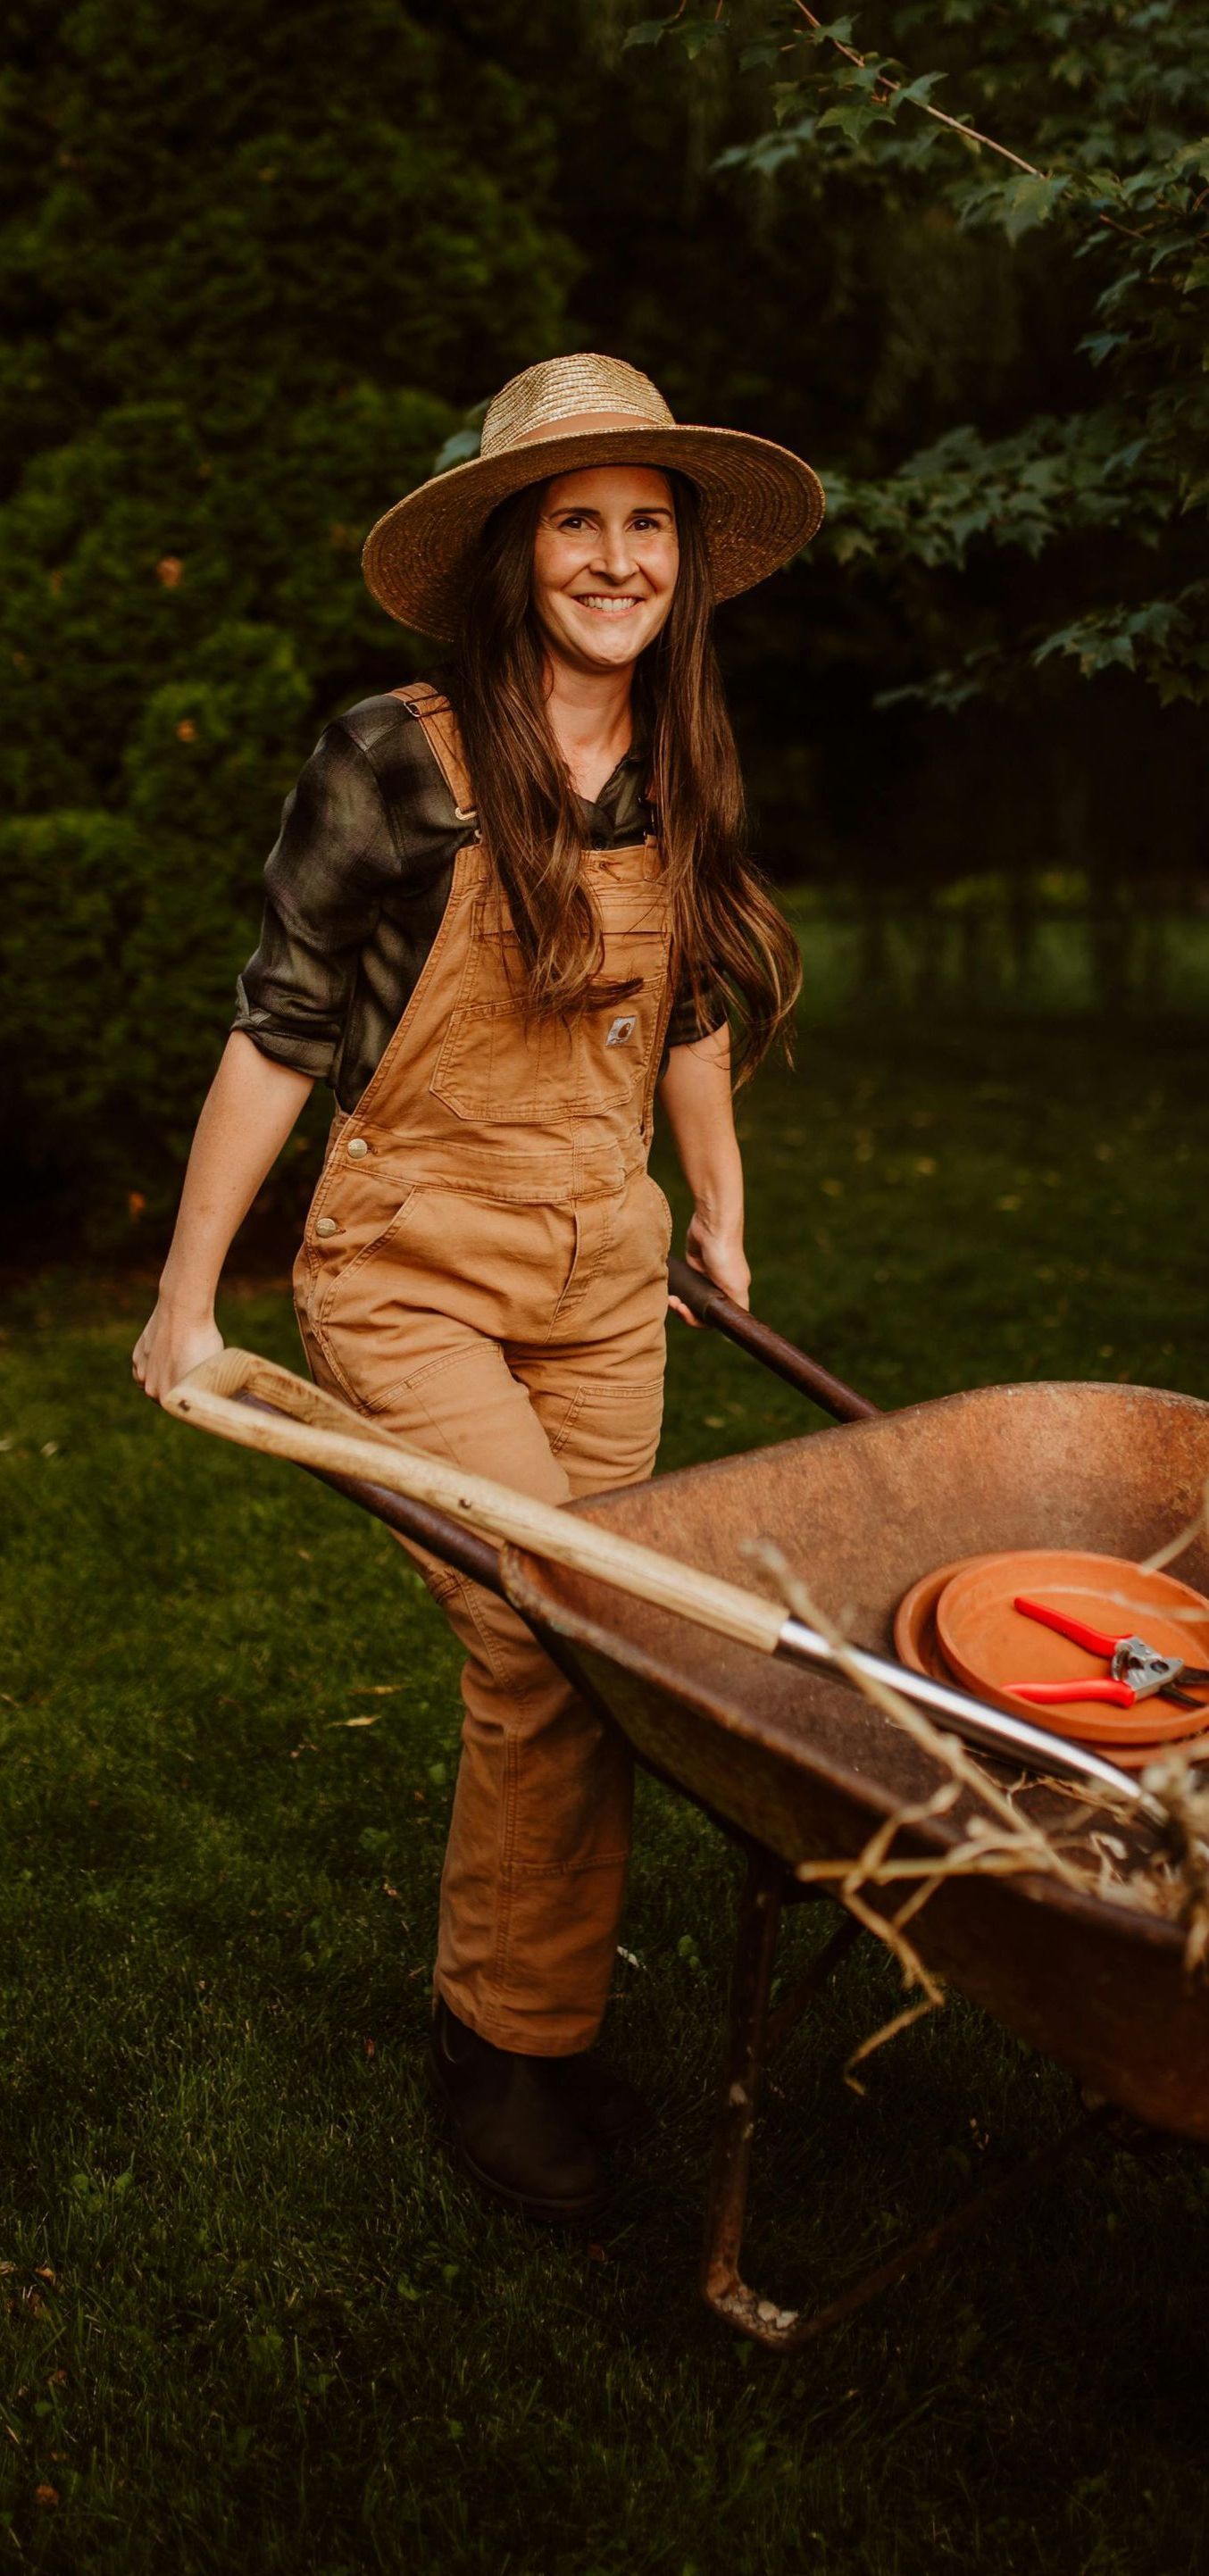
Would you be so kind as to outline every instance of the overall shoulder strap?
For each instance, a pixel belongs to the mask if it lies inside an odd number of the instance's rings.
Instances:
[[[422,725],[427,742],[451,792],[457,819],[464,822],[477,819],[472,787],[466,767],[457,721],[448,698],[431,683],[417,681],[395,689],[389,693],[403,703]]]

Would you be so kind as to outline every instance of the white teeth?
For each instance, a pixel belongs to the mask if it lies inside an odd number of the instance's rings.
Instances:
[[[577,603],[595,610],[615,614],[626,613],[640,603],[635,597],[608,595],[577,595]]]

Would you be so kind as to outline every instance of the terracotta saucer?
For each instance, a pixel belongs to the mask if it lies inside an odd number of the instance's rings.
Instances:
[[[1145,1747],[1190,1736],[1204,1729],[1208,1708],[1183,1711],[1169,1701],[1150,1700],[1120,1711],[1093,1701],[1039,1709],[1007,1688],[1013,1680],[1059,1681],[1106,1677],[1106,1660],[1015,1610],[1015,1596],[1023,1593],[1111,1635],[1137,1633],[1158,1650],[1198,1664],[1209,1661],[1209,1600],[1167,1573],[1146,1574],[1128,1560],[1075,1551],[1035,1550],[983,1558],[951,1574],[935,1604],[936,1639],[953,1676],[994,1704],[1031,1717],[1052,1731],[1105,1745]]]
[[[989,1555],[950,1561],[920,1578],[903,1596],[894,1617],[893,1638],[897,1659],[909,1669],[946,1682],[955,1678],[945,1661],[936,1632],[935,1618],[937,1603],[950,1580],[961,1571],[996,1561]]]
[[[904,1667],[943,1682],[960,1682],[960,1677],[946,1661],[936,1630],[935,1613],[938,1600],[953,1576],[976,1564],[995,1561],[989,1558],[954,1560],[918,1580],[903,1597],[893,1623],[895,1651]],[[1005,1708],[1026,1713],[1053,1732],[1070,1734],[1072,1740],[1083,1741],[1125,1770],[1143,1769],[1165,1742],[1179,1740],[1180,1713],[1170,1703],[1162,1702],[1163,1714],[1156,1724],[1148,1709],[1146,1721],[1155,1728],[1151,1740],[1141,1741],[1135,1731],[1128,1741],[1113,1743],[1099,1740],[1086,1729],[1105,1715],[1096,1704],[1078,1705],[1069,1713],[1081,1722],[1075,1726],[1050,1725],[1051,1718],[1062,1713],[1040,1710],[1009,1695],[982,1690],[980,1695]],[[1209,1757],[1209,1734],[1185,1743],[1185,1748],[1195,1759]],[[1195,1730],[1206,1712],[1202,1710],[1189,1720]]]
[[[1133,1772],[1143,1770],[1162,1751],[1162,1744],[1120,1744],[1088,1739],[1091,1748],[1124,1770]],[[1209,1759],[1209,1734],[1180,1740],[1180,1751],[1199,1765]]]

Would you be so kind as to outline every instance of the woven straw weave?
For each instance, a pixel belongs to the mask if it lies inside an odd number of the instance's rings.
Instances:
[[[512,491],[588,464],[642,463],[681,470],[697,488],[716,599],[731,597],[766,577],[803,548],[820,526],[826,502],[813,468],[784,448],[742,432],[677,423],[657,387],[625,362],[591,352],[543,361],[514,378],[494,397],[485,417],[479,457],[427,482],[384,513],[366,540],[361,561],[370,591],[394,618],[423,634],[445,640],[457,632],[466,561],[492,509]]]
[[[480,454],[486,458],[511,447],[557,420],[591,413],[628,414],[654,428],[674,427],[674,417],[661,394],[649,379],[624,361],[592,355],[580,354],[538,363],[511,380],[492,400],[483,419]]]

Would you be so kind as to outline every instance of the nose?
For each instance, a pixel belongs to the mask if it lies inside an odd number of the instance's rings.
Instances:
[[[602,528],[591,569],[615,584],[620,584],[635,572],[635,559],[632,538],[628,530],[622,525],[615,528]]]

